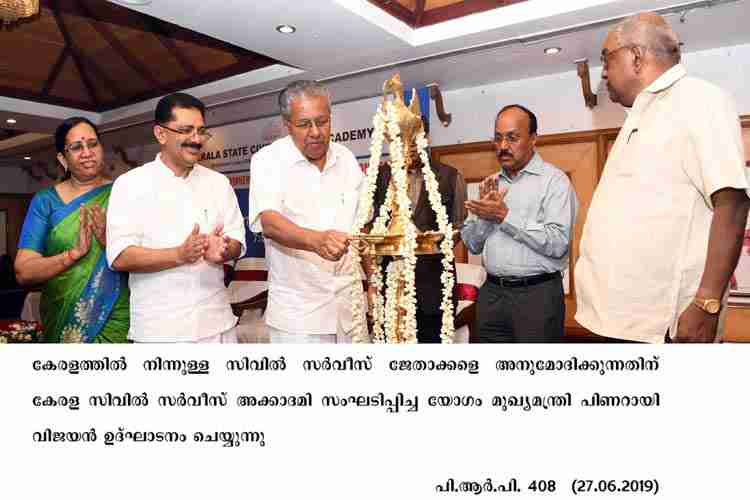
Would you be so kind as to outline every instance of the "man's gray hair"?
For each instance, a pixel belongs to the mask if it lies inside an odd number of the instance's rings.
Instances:
[[[291,103],[294,99],[298,99],[304,97],[311,97],[322,96],[326,98],[330,106],[330,94],[326,86],[321,83],[311,80],[298,80],[288,84],[286,88],[280,92],[278,99],[281,114],[284,120],[289,120],[291,117]]]
[[[676,34],[669,24],[660,16],[650,13],[643,13],[629,17],[617,24],[613,30],[616,34],[619,46],[630,45],[641,46],[652,52],[658,61],[669,66],[679,63],[681,58],[681,52],[679,40]]]

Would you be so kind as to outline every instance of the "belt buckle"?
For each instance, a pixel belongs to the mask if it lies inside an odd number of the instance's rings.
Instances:
[[[523,283],[525,279],[523,278],[501,278],[501,286],[504,287],[513,287]]]

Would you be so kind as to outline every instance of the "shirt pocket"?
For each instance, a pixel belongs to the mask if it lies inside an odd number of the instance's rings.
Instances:
[[[341,231],[347,232],[353,230],[354,222],[355,224],[358,204],[359,193],[356,191],[351,191],[342,193],[339,205],[336,209],[335,221],[336,228]]]
[[[200,227],[200,232],[208,234],[219,224],[224,222],[223,214],[217,205],[204,201],[203,203],[195,207],[193,212],[194,218],[194,223],[197,223]]]
[[[192,215],[192,210],[181,200],[176,197],[160,197],[157,202],[149,204],[146,214],[144,237],[144,246],[148,248],[162,249],[181,245],[192,230],[194,223],[200,223]]]

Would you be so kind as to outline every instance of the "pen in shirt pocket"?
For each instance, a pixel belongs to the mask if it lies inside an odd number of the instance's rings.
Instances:
[[[629,132],[626,143],[628,143],[629,144],[632,137],[638,132],[638,128],[634,128]]]

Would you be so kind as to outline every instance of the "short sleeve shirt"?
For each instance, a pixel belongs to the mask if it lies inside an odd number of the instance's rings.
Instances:
[[[589,208],[580,248],[580,256],[575,270],[578,322],[595,333],[616,338],[655,343],[663,341],[667,329],[675,333],[678,318],[695,296],[704,270],[713,211],[710,195],[723,188],[748,189],[739,118],[733,102],[725,92],[710,83],[686,75],[685,69],[678,64],[664,73],[638,96],[616,140]]]

